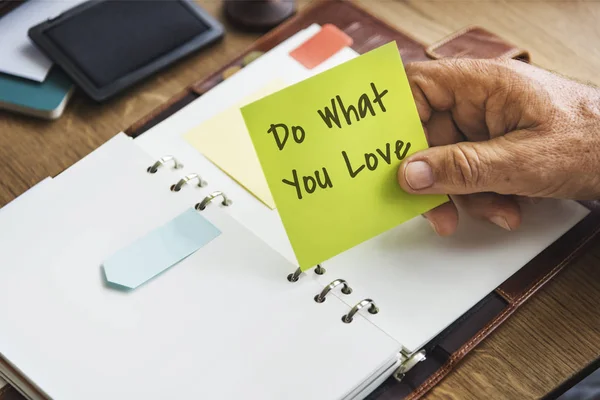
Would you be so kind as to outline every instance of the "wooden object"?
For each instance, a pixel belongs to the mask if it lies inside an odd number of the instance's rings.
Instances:
[[[438,385],[426,398],[431,399],[527,399],[540,397],[600,354],[600,273],[600,238],[587,254],[580,258],[537,295],[463,361],[459,368]],[[48,175],[55,175],[189,85],[235,56],[257,38],[259,34],[245,34],[230,30],[222,44],[186,59],[120,97],[99,106],[77,92],[62,118],[54,122],[44,122],[0,111],[0,205],[5,204]],[[362,5],[391,24],[411,33],[417,39],[428,44],[467,25],[480,25],[531,51],[533,63],[580,80],[600,84],[600,51],[589,45],[600,40],[596,22],[600,17],[600,2],[520,2],[496,3],[474,1],[464,4],[410,0],[402,2],[389,2],[361,0]],[[215,16],[219,14],[221,2],[201,0],[200,4]],[[298,0],[301,9],[308,1]]]

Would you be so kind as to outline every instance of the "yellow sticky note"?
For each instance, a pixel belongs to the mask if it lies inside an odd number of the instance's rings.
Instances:
[[[397,182],[397,171],[402,159],[428,146],[397,47],[393,42],[243,107],[241,111],[281,218],[301,269],[305,270],[447,201],[447,197],[434,195],[422,196],[410,195],[402,190]]]
[[[280,79],[275,79],[233,106],[207,120],[183,135],[184,139],[227,174],[244,187],[271,209],[275,209],[275,204],[242,116],[240,112],[241,107],[285,87],[285,82]]]

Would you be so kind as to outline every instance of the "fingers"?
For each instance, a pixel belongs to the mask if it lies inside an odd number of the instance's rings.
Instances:
[[[464,142],[451,145],[433,147],[410,156],[402,162],[398,172],[398,180],[402,188],[409,193],[420,194],[467,194],[483,192],[495,192],[503,194],[527,194],[530,190],[535,189],[528,180],[530,175],[524,173],[534,155],[527,154],[528,146],[518,145],[502,136],[485,142]]]
[[[455,125],[450,112],[440,112],[432,115],[428,123],[423,127],[430,147],[437,146],[446,145],[460,142],[466,140]]]
[[[441,236],[448,236],[453,234],[457,229],[459,217],[458,216],[458,212],[456,206],[451,202],[447,202],[427,212],[423,215],[428,221],[435,232]]]
[[[431,131],[433,137],[444,132],[429,128],[428,124],[437,113],[448,113],[458,125],[458,129],[469,136],[484,137],[489,136],[485,120],[485,108],[486,102],[496,83],[495,74],[491,71],[496,68],[494,63],[469,60],[446,60],[411,64],[406,69],[409,81],[421,120]]]
[[[520,66],[518,62],[511,61],[459,59],[461,60],[440,60],[407,64],[406,72],[421,121],[429,130],[430,138],[445,134],[443,130],[432,129],[428,124],[437,113],[449,113],[458,130],[470,141],[479,141],[498,136],[513,130],[529,128],[532,122],[522,116],[525,109],[532,106],[528,92],[531,88],[523,82],[521,69],[526,68],[536,69],[531,66]]]
[[[455,201],[467,212],[474,218],[488,221],[496,225],[505,230],[510,231],[517,229],[521,223],[521,212],[520,207],[515,197],[499,195],[495,193],[478,193],[476,194],[461,196],[456,196]]]
[[[527,204],[538,204],[542,199],[537,197],[521,196],[516,196],[516,200],[518,203]]]
[[[493,193],[478,193],[478,194],[459,196],[453,196],[453,201],[460,206],[462,210],[476,219],[483,220],[496,225],[500,228],[510,231],[517,229],[521,223],[521,211],[518,203],[514,197],[510,196],[504,196]],[[434,231],[441,236],[447,236],[451,235],[456,231],[459,221],[459,216],[457,208],[453,202],[448,202],[431,210],[424,214]]]
[[[547,142],[534,143],[543,139],[539,133],[545,119],[540,117],[547,113],[544,85],[528,76],[536,73],[537,68],[507,61],[457,60],[442,60],[409,64],[406,71],[418,112],[431,148],[411,155],[403,161],[398,171],[398,182],[406,192],[416,194],[448,194],[467,212],[477,218],[486,220],[506,230],[516,229],[520,223],[520,207],[515,197],[498,195],[540,196],[547,197],[556,191],[549,172],[554,168],[547,155],[552,152]],[[454,233],[458,224],[458,212],[455,204],[447,203],[424,214],[438,234],[444,236]]]

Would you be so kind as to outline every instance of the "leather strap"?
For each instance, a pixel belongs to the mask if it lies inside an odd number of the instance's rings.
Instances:
[[[470,26],[448,36],[426,48],[426,53],[431,59],[454,58],[472,58],[477,59],[510,58],[530,62],[530,56],[528,52],[515,46],[496,35],[483,28],[474,26]]]

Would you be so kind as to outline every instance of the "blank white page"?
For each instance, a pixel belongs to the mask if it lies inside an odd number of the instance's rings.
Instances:
[[[5,214],[16,208],[26,209],[33,204],[35,204],[40,195],[43,195],[45,189],[49,186],[52,181],[52,178],[48,177],[39,182],[23,193],[18,197],[14,199],[10,202],[0,208],[0,214]],[[0,379],[0,389],[2,388],[3,384]],[[1,317],[1,310],[0,312],[0,319]]]
[[[177,265],[133,292],[123,292],[106,287],[101,280],[100,263],[123,246],[124,241],[143,235],[200,201],[209,191],[189,186],[175,194],[168,189],[172,178],[189,171],[162,169],[154,175],[144,172],[153,160],[140,150],[121,151],[132,142],[120,136],[53,180],[45,200],[21,212],[0,213],[2,267],[0,271],[0,304],[9,304],[0,320],[0,353],[54,399],[200,398],[323,399],[343,398],[384,366],[393,363],[401,345],[360,315],[350,324],[344,324],[340,317],[350,309],[334,295],[319,305],[312,299],[322,287],[312,279],[290,284],[285,277],[293,265],[227,215],[216,202],[202,212],[223,234]],[[113,146],[111,153],[101,151]]]
[[[16,216],[15,220],[19,220],[18,216],[28,212],[29,209],[42,202],[46,193],[49,188],[53,178],[48,177],[33,186],[21,195],[4,206],[0,210],[0,215],[6,216],[9,212]],[[8,384],[2,377],[2,371],[0,371],[0,393],[3,389]],[[0,319],[2,318],[2,314],[0,310]]]
[[[28,202],[35,201],[35,197],[42,193],[47,186],[52,182],[52,177],[47,177],[36,184],[23,193],[19,196],[0,208],[0,212],[8,212],[18,203],[28,201]]]

